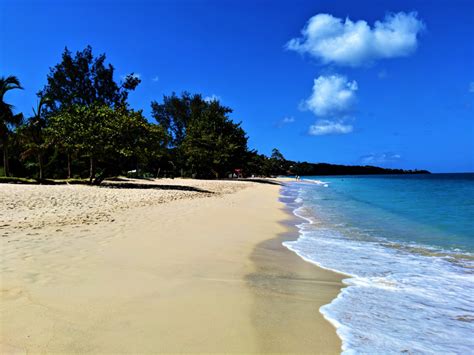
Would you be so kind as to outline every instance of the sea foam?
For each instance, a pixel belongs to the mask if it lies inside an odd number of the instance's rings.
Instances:
[[[354,226],[339,228],[337,221],[326,222],[318,219],[318,197],[313,195],[310,200],[305,185],[295,183],[283,188],[286,196],[293,196],[293,200],[287,202],[297,216],[304,221],[298,225],[300,236],[296,241],[288,241],[283,244],[304,259],[321,267],[345,274],[347,278],[343,281],[346,286],[332,303],[321,307],[320,311],[335,327],[343,342],[343,353],[472,353],[474,346],[473,336],[474,332],[474,279],[470,263],[452,263],[449,258],[410,252],[403,248],[391,248],[387,240],[374,238],[363,233]]]

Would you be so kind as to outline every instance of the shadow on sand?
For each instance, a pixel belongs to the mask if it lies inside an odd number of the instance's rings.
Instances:
[[[181,185],[175,185],[153,184],[142,184],[135,182],[118,182],[110,183],[104,182],[97,187],[104,188],[131,189],[142,189],[161,190],[184,191],[197,192],[201,193],[214,194],[214,192],[208,190],[202,189],[196,187]]]
[[[266,184],[277,185],[281,186],[284,185],[283,183],[275,180],[262,178],[237,178],[239,179],[235,179],[223,180],[226,181],[231,181],[250,182]]]
[[[175,185],[157,184],[137,183],[135,179],[133,182],[126,178],[116,177],[108,179],[100,184],[99,187],[106,188],[140,189],[174,190],[188,191],[213,194],[214,192],[208,190],[202,189],[196,187],[181,185]],[[230,181],[249,182],[265,184],[278,185],[280,186],[284,184],[275,180],[260,178],[243,178],[239,179],[225,179],[219,180],[227,182]],[[149,178],[151,179],[142,179],[142,180],[155,182],[160,180]]]

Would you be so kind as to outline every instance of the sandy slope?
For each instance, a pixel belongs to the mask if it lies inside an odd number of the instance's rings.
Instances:
[[[279,186],[253,183],[175,180],[156,182],[161,185],[174,186],[172,190],[153,189],[108,189],[83,186],[26,186],[0,185],[0,220],[1,274],[0,333],[1,352],[93,352],[98,353],[139,352],[339,352],[340,343],[333,328],[318,312],[319,306],[330,301],[337,293],[341,285],[339,276],[306,263],[281,246],[282,235],[277,235],[288,230],[280,221],[288,218],[277,199]],[[180,187],[193,187],[185,192]]]

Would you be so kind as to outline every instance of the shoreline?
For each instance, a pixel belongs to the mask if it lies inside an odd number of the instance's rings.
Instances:
[[[319,307],[335,298],[343,286],[339,275],[308,263],[282,245],[282,241],[294,238],[296,229],[291,230],[290,217],[279,198],[280,186],[254,183],[211,182],[206,185],[205,196],[196,197],[192,191],[177,199],[173,195],[164,203],[139,205],[110,213],[106,220],[77,225],[45,226],[35,224],[25,229],[2,225],[2,263],[1,326],[0,351],[5,352],[186,352],[308,352],[341,353],[341,344],[335,329],[319,311]],[[72,189],[67,191],[96,194],[91,201],[99,201],[111,191]],[[217,185],[228,193],[208,194]],[[173,184],[205,184],[201,182],[177,180]],[[134,195],[141,191],[122,190],[116,193]],[[47,221],[50,215],[38,215]],[[159,197],[162,192],[153,192]],[[24,216],[29,216],[25,208]]]
[[[287,241],[293,241],[299,238],[299,231],[296,225],[299,219],[291,210],[287,204],[279,200],[280,192],[278,192],[279,209],[283,212],[283,218],[277,221],[284,229],[273,238],[264,241],[255,246],[251,259],[256,263],[258,277],[251,273],[248,278],[258,278],[267,277],[271,282],[266,282],[263,287],[281,295],[279,309],[287,312],[281,317],[286,319],[289,323],[293,322],[290,328],[287,324],[282,324],[282,332],[305,331],[310,337],[298,335],[290,339],[286,339],[279,344],[278,348],[285,352],[339,354],[342,350],[342,341],[337,334],[335,325],[320,312],[320,308],[336,299],[345,286],[342,281],[346,276],[332,270],[326,269],[304,259],[296,253],[282,244]],[[273,305],[269,304],[268,297],[258,305],[262,313],[266,311],[270,312]],[[275,352],[269,348],[263,352]],[[296,317],[294,312],[298,313]]]

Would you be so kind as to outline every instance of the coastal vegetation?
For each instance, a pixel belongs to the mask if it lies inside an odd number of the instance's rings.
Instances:
[[[240,123],[231,118],[232,109],[221,104],[218,99],[206,100],[202,95],[184,92],[180,95],[173,93],[164,96],[161,102],[155,100],[151,102],[151,118],[147,119],[142,110],[135,110],[130,107],[128,97],[141,82],[140,77],[131,73],[118,82],[114,78],[115,68],[107,63],[105,53],[95,57],[90,46],[74,54],[66,48],[63,53],[61,62],[50,69],[45,86],[37,93],[38,102],[30,117],[26,117],[6,101],[5,95],[10,91],[23,89],[19,77],[9,76],[0,78],[0,147],[3,157],[3,177],[0,182],[31,182],[32,178],[44,182],[56,179],[67,179],[97,184],[107,177],[125,174],[138,177],[171,177],[218,178],[237,176],[307,175],[425,173],[425,171],[410,171],[386,169],[368,166],[348,166],[289,161],[275,148],[269,158],[248,147],[248,138]]]

